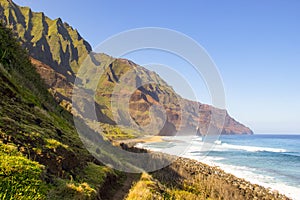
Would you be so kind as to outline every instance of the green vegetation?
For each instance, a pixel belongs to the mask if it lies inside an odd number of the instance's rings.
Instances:
[[[32,161],[28,159],[19,152],[17,150],[16,146],[12,144],[4,144],[0,142],[0,195],[0,199],[29,199],[27,200],[41,199],[45,198],[46,190],[46,186],[42,179],[44,172],[44,166],[36,162]]]
[[[88,183],[95,188],[101,188],[99,187],[103,184],[108,173],[114,173],[112,169],[105,166],[100,166],[93,163],[88,163],[87,167],[84,169],[82,174],[81,175],[83,181]]]
[[[112,125],[106,124],[101,124],[102,132],[104,137],[110,140],[115,140],[130,139],[138,137],[140,134],[141,133],[132,129],[130,129],[126,127],[120,127]]]
[[[129,200],[141,199],[150,200],[199,200],[200,196],[191,192],[187,190],[179,189],[171,187],[168,187],[152,177],[151,175],[144,173],[143,173],[140,179],[133,186],[130,190],[130,191],[126,199]]]
[[[48,60],[47,64],[57,68],[61,64],[66,66],[67,63],[72,63],[71,67],[75,73],[78,69],[78,68],[91,49],[90,45],[80,36],[77,30],[73,30],[70,26],[62,22],[60,18],[53,20],[50,19],[40,12],[32,12],[30,8],[26,7],[20,7],[16,5],[12,5],[6,0],[1,0],[0,7],[4,8],[3,16],[0,16],[15,32],[20,40],[27,43],[26,48],[30,51],[35,53],[34,57],[37,59],[44,59],[48,56]],[[69,52],[69,55],[62,55],[62,52]]]
[[[85,200],[96,199],[97,195],[99,196],[100,190],[104,185],[103,185],[108,177],[108,176],[113,177],[119,177],[121,180],[122,174],[116,172],[110,168],[105,166],[101,166],[91,162],[89,162],[85,167],[79,171],[77,176],[74,180],[72,176],[69,180],[65,179],[54,179],[54,186],[50,186],[50,189],[47,196],[47,199],[52,200],[58,200],[62,199],[67,200]],[[106,191],[107,193],[110,191]]]
[[[93,157],[85,150],[73,124],[73,118],[71,114],[59,106],[48,91],[44,83],[31,64],[26,51],[22,49],[18,41],[13,37],[10,29],[5,28],[0,24],[0,129],[0,199],[94,199],[98,194],[100,188],[107,178],[114,177],[116,181],[123,174],[117,173],[111,169],[95,163]]]
[[[55,149],[61,146],[62,147],[66,149],[68,148],[68,146],[64,144],[63,144],[60,142],[54,139],[46,139],[46,147],[50,149]]]
[[[80,183],[77,182],[72,180],[67,180],[59,179],[55,181],[55,188],[54,186],[52,190],[50,190],[48,194],[47,199],[52,200],[62,200],[60,199],[67,200],[88,200],[95,199],[97,195],[97,191],[93,188],[87,183],[86,182]]]

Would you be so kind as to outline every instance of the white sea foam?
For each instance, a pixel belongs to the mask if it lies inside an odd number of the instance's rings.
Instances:
[[[208,156],[200,158],[197,154],[194,154],[190,152],[182,156],[188,158],[193,159],[211,166],[218,167],[225,171],[226,172],[234,175],[239,178],[242,178],[254,184],[257,184],[262,186],[266,188],[270,188],[272,192],[273,191],[277,191],[276,190],[285,195],[295,200],[300,200],[300,188],[295,187],[286,185],[285,183],[279,182],[273,177],[265,175],[259,174],[257,173],[255,169],[243,166],[237,166],[220,163],[219,161],[223,160],[226,158],[218,157]]]
[[[143,143],[138,143],[134,145],[136,146],[134,147],[139,148],[144,148],[144,147]]]
[[[233,149],[238,150],[242,150],[252,152],[266,151],[267,152],[275,152],[279,153],[288,152],[286,149],[276,148],[262,147],[256,146],[236,145],[225,143],[224,143],[220,140],[215,140],[214,143],[214,150],[220,150],[218,151]],[[195,136],[197,137],[185,136],[177,136],[173,137],[164,137],[164,140],[169,141],[180,141],[185,142],[191,144],[199,143],[199,146],[200,147],[202,147],[200,145],[204,145],[205,143],[201,137]],[[202,150],[205,150],[205,148],[202,148]],[[198,150],[200,149],[199,147],[198,149]]]
[[[220,140],[216,140],[214,143],[218,145],[221,145],[222,143],[222,141]]]
[[[295,200],[300,200],[300,188],[292,186],[287,185],[284,183],[277,180],[273,177],[265,175],[259,174],[255,169],[243,166],[237,166],[220,163],[220,161],[225,158],[219,157],[205,156],[205,151],[201,150],[201,143],[203,146],[204,142],[191,140],[184,137],[178,137],[174,138],[170,137],[165,140],[172,141],[172,140],[188,142],[192,145],[187,146],[188,143],[170,148],[163,149],[163,148],[152,147],[146,144],[137,144],[136,147],[140,147],[148,149],[154,151],[158,151],[174,155],[176,155],[196,160],[202,162],[211,166],[215,166],[220,168],[226,172],[235,175],[236,177],[243,178],[251,183],[260,185],[264,187],[269,188],[272,190],[276,190],[285,195]],[[254,152],[264,151],[273,152],[286,152],[285,149],[272,148],[252,146],[233,145],[225,143],[221,143],[214,146],[214,150],[220,151],[224,151],[232,149],[238,150],[242,150]],[[182,148],[179,151],[175,148]]]
[[[273,152],[280,153],[289,152],[285,149],[277,148],[264,147],[254,146],[236,145],[226,143],[222,143],[222,141],[220,140],[216,140],[213,145],[210,146],[214,149],[209,149],[211,150],[222,151],[226,151],[231,149],[236,150],[242,150],[250,152],[261,152],[265,151],[266,152]],[[203,148],[206,143],[202,141],[202,139],[185,140],[187,139],[185,138],[180,138],[179,137],[180,141],[184,141],[194,146],[196,144],[198,144],[197,148],[198,152],[200,150],[204,151],[208,149],[204,148]]]
[[[242,150],[253,152],[263,151],[270,152],[287,152],[287,150],[286,149],[272,148],[265,147],[251,146],[235,145],[224,143],[222,143],[221,146],[227,149],[231,149]]]
[[[199,160],[195,157],[188,157],[194,159],[195,159],[211,166],[216,166],[220,168],[226,172],[234,175],[239,178],[242,178],[254,184],[257,184],[262,186],[266,188],[270,188],[271,191],[276,191],[276,190],[285,195],[295,200],[300,200],[300,188],[292,186],[286,185],[286,184],[282,182],[277,182],[279,181],[274,179],[276,178],[270,176],[259,174],[257,173],[255,169],[243,166],[236,166],[219,163],[218,160],[213,157],[207,157],[204,159]]]

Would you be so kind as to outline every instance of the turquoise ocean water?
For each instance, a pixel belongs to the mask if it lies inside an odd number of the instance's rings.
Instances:
[[[253,183],[267,187],[285,194],[294,199],[300,200],[300,135],[293,135],[283,134],[279,135],[267,134],[254,134],[256,135],[236,136],[221,136],[207,142],[207,138],[203,138],[195,136],[184,136],[164,137],[165,142],[137,144],[137,146],[156,151],[159,151],[180,156],[194,159],[210,165],[218,166],[225,171],[238,177],[243,178]]]

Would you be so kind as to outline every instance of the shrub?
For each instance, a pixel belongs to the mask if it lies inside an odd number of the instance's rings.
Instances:
[[[0,199],[28,199],[32,200],[45,198],[46,189],[45,185],[42,180],[43,171],[44,167],[38,163],[30,160],[25,157],[17,151],[13,145],[8,145],[0,143],[0,161],[1,159],[0,168]]]
[[[67,200],[88,200],[95,199],[95,198],[97,194],[96,190],[91,187],[88,183],[79,183],[72,180],[57,179],[55,183],[56,186],[52,188],[48,194],[46,199],[53,200],[62,200],[60,199]]]

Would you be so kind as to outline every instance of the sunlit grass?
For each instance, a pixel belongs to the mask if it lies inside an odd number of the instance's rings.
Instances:
[[[46,192],[46,184],[43,183],[42,176],[44,173],[44,166],[36,162],[30,160],[19,153],[14,145],[9,145],[1,143],[0,144],[0,199],[44,199]]]

